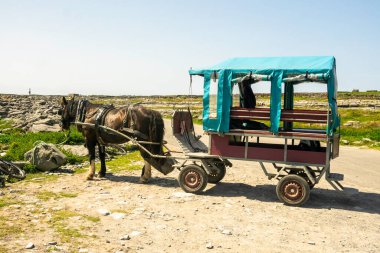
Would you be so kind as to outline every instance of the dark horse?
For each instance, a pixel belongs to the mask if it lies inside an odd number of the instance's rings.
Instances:
[[[70,128],[70,124],[75,122],[89,123],[93,125],[77,125],[78,130],[84,135],[85,143],[89,153],[90,165],[89,172],[87,176],[87,180],[92,180],[95,174],[95,147],[98,146],[99,150],[99,156],[101,163],[101,168],[98,175],[100,177],[105,177],[106,172],[105,155],[105,145],[110,144],[119,144],[127,142],[128,139],[117,134],[106,131],[98,126],[105,126],[116,130],[128,136],[133,137],[140,141],[152,142],[157,144],[142,144],[151,154],[164,155],[163,147],[164,123],[160,112],[145,108],[140,105],[131,105],[116,109],[112,105],[108,106],[97,104],[93,104],[86,100],[73,100],[67,101],[64,96],[61,103],[62,129],[66,130]],[[151,165],[161,172],[165,175],[172,171],[174,162],[172,159],[158,158],[153,158],[145,151],[139,147],[140,153],[144,160],[144,165],[141,177],[139,182],[143,183],[148,181],[151,176]]]

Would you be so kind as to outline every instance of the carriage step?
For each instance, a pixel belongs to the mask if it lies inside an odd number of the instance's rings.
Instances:
[[[332,181],[342,181],[344,180],[344,176],[343,174],[335,173],[330,173],[326,179]]]
[[[267,173],[267,176],[269,180],[275,177],[277,174],[271,173]]]

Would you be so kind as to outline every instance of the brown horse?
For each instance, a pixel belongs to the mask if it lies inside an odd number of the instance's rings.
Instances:
[[[100,177],[105,177],[106,173],[105,154],[105,145],[110,144],[119,144],[127,142],[128,139],[119,135],[112,133],[106,131],[98,126],[104,126],[118,131],[128,136],[133,137],[140,141],[152,142],[157,144],[142,144],[151,154],[164,155],[163,147],[164,123],[160,112],[145,108],[140,105],[131,105],[116,109],[112,105],[108,106],[97,104],[93,104],[85,100],[73,100],[67,101],[64,96],[62,99],[60,113],[62,117],[61,121],[63,130],[69,129],[71,123],[75,122],[90,123],[91,125],[77,125],[78,130],[84,135],[85,143],[89,153],[90,166],[87,180],[93,180],[95,173],[95,147],[98,146],[99,150],[99,156],[101,163],[101,168],[98,175]],[[144,160],[144,166],[142,169],[142,174],[139,182],[146,183],[151,176],[151,165],[164,174],[170,173],[173,169],[174,160],[163,158],[153,158],[145,151],[139,147],[140,153]]]

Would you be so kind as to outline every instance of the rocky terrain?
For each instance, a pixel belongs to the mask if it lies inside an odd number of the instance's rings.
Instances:
[[[232,161],[233,165],[222,182],[217,185],[209,184],[202,195],[185,194],[177,184],[178,170],[166,176],[154,170],[152,179],[147,185],[137,184],[141,171],[124,169],[132,164],[138,169],[143,165],[140,159],[130,160],[127,164],[113,165],[109,160],[108,174],[105,180],[86,181],[84,172],[88,169],[88,162],[74,165],[66,165],[53,172],[33,175],[25,181],[7,185],[0,190],[0,253],[11,252],[164,252],[290,252],[380,252],[378,236],[380,232],[380,176],[378,168],[380,151],[341,146],[340,157],[332,162],[332,171],[345,174],[344,186],[360,189],[356,195],[346,195],[337,193],[323,180],[312,192],[309,202],[303,207],[291,207],[280,204],[275,194],[275,181],[267,181],[256,162]],[[0,118],[11,119],[15,127],[30,131],[58,131],[60,96],[34,96],[0,95]],[[189,104],[198,114],[202,110],[201,97],[194,96],[184,101],[184,96],[154,97],[137,97],[129,96],[117,97],[91,96],[86,98],[97,103],[113,103],[116,107],[131,103],[141,103],[148,107],[154,108],[169,117],[175,108],[186,109]],[[339,101],[340,105],[345,102],[349,107],[378,107],[379,99],[370,97],[356,102],[355,98]],[[165,138],[174,149],[180,149],[170,135],[170,121],[165,119],[166,134]],[[78,154],[86,155],[86,149],[82,146],[63,146]],[[323,101],[306,102],[300,99],[296,104],[316,107],[323,106]],[[269,102],[263,96],[259,105],[265,105]],[[196,132],[202,134],[201,126],[196,125]],[[349,122],[354,127],[359,123]]]
[[[59,131],[59,123],[60,117],[57,113],[60,106],[60,102],[61,96],[47,96],[33,95],[29,96],[0,94],[0,118],[12,119],[14,123],[14,127],[21,128],[27,131],[37,132],[42,131]],[[84,98],[96,103],[113,104],[116,106],[123,106],[132,103],[139,103],[147,107],[155,109],[159,111],[166,117],[171,116],[175,109],[187,109],[189,106],[195,116],[201,118],[202,108],[202,96],[191,96],[190,98],[186,96],[151,96],[147,97],[131,96],[77,96],[76,99]],[[344,108],[380,108],[380,96],[361,96],[343,97],[338,100],[338,106]],[[326,96],[324,93],[316,93],[309,95],[301,93],[300,98],[308,96],[312,98],[307,100],[299,99],[295,99],[295,107],[303,107],[326,108],[328,103],[322,98]],[[267,94],[257,94],[257,101],[258,106],[269,106],[269,98]]]
[[[59,105],[59,101],[57,96],[30,96],[8,95],[0,95],[0,118],[12,119],[14,127],[23,129],[27,131],[37,132],[44,131],[60,131],[59,122],[61,117],[58,115]]]

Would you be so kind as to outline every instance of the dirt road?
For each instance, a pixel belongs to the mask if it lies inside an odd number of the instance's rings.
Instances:
[[[278,202],[275,192],[275,181],[268,181],[256,163],[250,162],[233,161],[234,167],[228,170],[225,179],[218,185],[208,185],[203,195],[185,194],[176,181],[178,174],[177,170],[165,177],[154,169],[152,181],[147,185],[136,184],[141,171],[127,171],[120,174],[109,174],[107,180],[84,182],[84,175],[61,175],[57,180],[25,182],[12,185],[10,189],[3,190],[3,198],[13,199],[16,203],[0,208],[2,224],[18,226],[22,225],[23,229],[15,233],[7,232],[0,225],[0,252],[94,252],[300,252],[380,252],[380,151],[346,147],[342,147],[340,156],[332,165],[333,171],[345,174],[344,186],[357,188],[361,191],[353,196],[347,196],[336,193],[325,181],[321,182],[312,192],[308,203],[303,207],[289,207]],[[45,192],[53,192],[52,197],[45,200],[36,198]],[[29,242],[33,242],[36,248],[29,250],[23,249]],[[168,136],[169,143],[174,141]],[[196,131],[201,132],[198,126]]]

